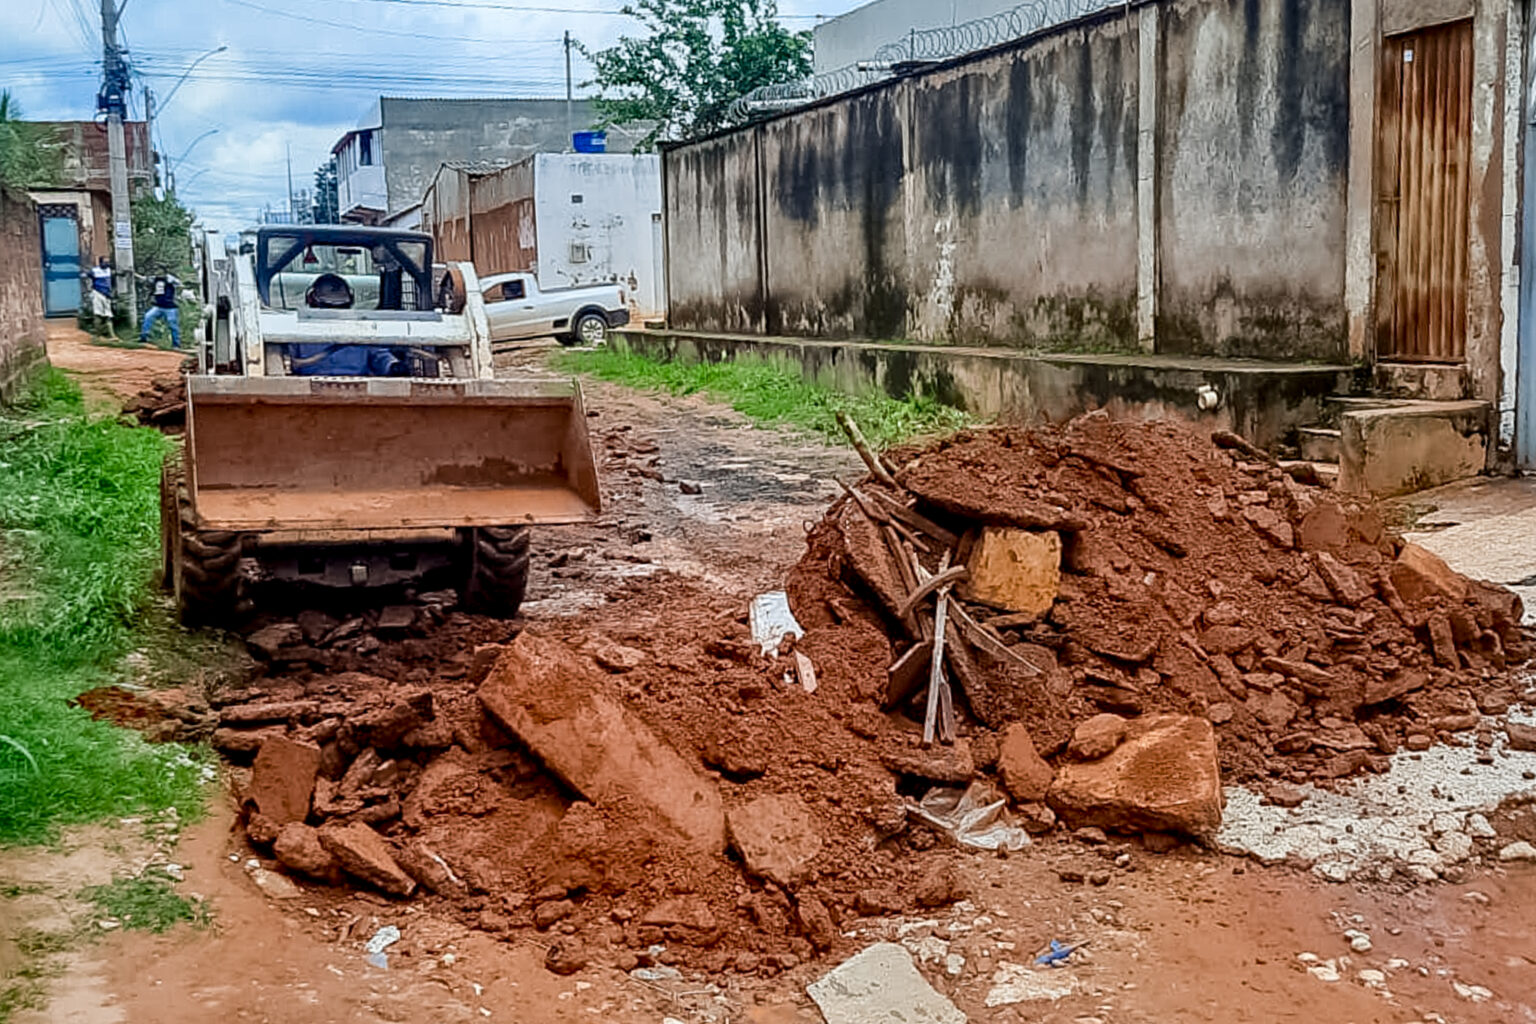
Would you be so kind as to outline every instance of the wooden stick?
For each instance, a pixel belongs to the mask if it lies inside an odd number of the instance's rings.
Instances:
[[[883,505],[890,515],[938,541],[942,547],[952,548],[956,546],[958,538],[953,532],[944,528],[888,494],[878,490],[873,490],[869,493],[879,504]]]
[[[845,432],[854,448],[866,465],[872,475],[878,480],[894,489],[899,488],[888,469],[869,445],[855,421],[845,411],[837,411],[835,415],[836,420]]]
[[[866,496],[850,486],[839,478],[835,478],[840,487],[856,504],[868,519],[877,524],[884,524],[890,522],[889,516],[880,510],[873,507]]]
[[[948,599],[948,591],[941,591],[938,598],[934,622],[934,638],[930,669],[928,694],[924,724],[923,741],[924,746],[931,746],[935,740],[940,698],[940,687],[944,684],[943,673],[943,658]]]
[[[976,622],[957,601],[953,606],[952,613],[963,637],[974,646],[982,649],[997,658],[1014,663],[1032,675],[1040,675],[1043,671],[1027,659],[1010,649],[986,627]]]
[[[931,548],[919,537],[918,533],[893,517],[890,522],[900,537],[916,549],[926,553],[931,553]]]
[[[888,549],[895,562],[899,576],[904,588],[903,600],[905,595],[916,589],[919,584],[913,570],[913,562],[896,531],[887,523],[882,530]],[[919,640],[931,639],[925,620],[908,615],[902,621],[910,635]]]
[[[936,575],[931,576],[907,596],[906,600],[899,613],[903,618],[910,613],[927,597],[942,587],[947,587],[960,580],[968,577],[968,569],[964,566],[957,566],[945,570]]]
[[[939,715],[937,732],[939,740],[946,745],[954,743],[956,736],[956,718],[952,688],[946,674],[941,671],[939,689]]]
[[[888,708],[899,706],[919,690],[932,655],[933,645],[930,640],[923,640],[915,644],[889,667],[884,706]]]

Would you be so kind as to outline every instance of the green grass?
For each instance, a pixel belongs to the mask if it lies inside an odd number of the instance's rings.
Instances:
[[[604,347],[593,351],[556,352],[552,361],[561,372],[580,373],[632,387],[681,395],[699,393],[725,403],[760,425],[787,425],[816,433],[833,442],[844,443],[844,434],[834,418],[838,410],[848,412],[874,447],[885,448],[924,435],[950,432],[971,422],[964,412],[929,399],[896,400],[887,396],[851,396],[806,382],[802,377],[758,360],[711,363],[662,362],[648,357]]]
[[[175,806],[185,816],[198,814],[207,756],[175,745],[150,746],[134,733],[91,718],[67,702],[83,690],[119,679],[121,658],[137,640],[159,556],[158,478],[168,442],[157,432],[88,413],[78,388],[61,373],[50,372],[27,404],[0,412],[0,845],[48,841],[60,825]]]
[[[102,916],[118,921],[123,928],[161,933],[183,921],[205,928],[211,921],[206,907],[180,895],[167,877],[147,872],[137,877],[120,877],[108,884],[88,887],[80,892],[80,897],[93,905]]]

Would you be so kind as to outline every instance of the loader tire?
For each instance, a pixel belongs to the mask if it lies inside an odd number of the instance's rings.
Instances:
[[[463,601],[468,609],[481,614],[504,618],[514,618],[523,600],[526,591],[530,561],[530,531],[525,527],[484,527],[468,530],[469,568]]]
[[[194,517],[178,454],[167,458],[162,475],[162,509],[163,583],[174,596],[180,621],[188,625],[227,625],[232,620],[239,600],[241,536],[234,532],[199,530]]]

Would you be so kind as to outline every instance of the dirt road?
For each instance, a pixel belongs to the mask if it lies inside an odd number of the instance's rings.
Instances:
[[[98,345],[71,320],[56,320],[47,323],[47,349],[50,362],[57,368],[70,372],[90,397],[122,402],[148,387],[155,378],[178,373],[185,354],[147,346],[139,348]]]
[[[843,922],[852,944],[895,939],[914,951],[930,981],[975,1021],[1125,1022],[1536,1021],[1536,873],[1527,864],[1476,870],[1458,885],[1399,886],[1329,885],[1304,872],[1185,847],[1155,855],[1134,841],[1097,844],[1058,834],[1006,859],[956,854],[963,900],[923,917],[872,917]],[[218,1018],[256,1022],[448,1021],[787,1022],[820,1020],[804,989],[836,961],[804,962],[770,978],[738,972],[646,980],[597,963],[567,978],[544,970],[542,945],[505,942],[453,920],[365,893],[304,885],[293,898],[273,899],[257,888],[245,866],[251,852],[232,827],[232,809],[216,800],[209,819],[189,830],[169,853],[186,869],[183,890],[204,897],[213,911],[213,929],[150,936],[102,930],[74,894],[83,886],[139,869],[157,854],[141,822],[81,831],[60,850],[21,850],[0,854],[0,887],[12,894],[0,916],[7,934],[76,934],[59,976],[46,980],[49,1008],[17,1014],[18,1023],[179,1024]],[[859,465],[851,454],[778,432],[755,429],[730,412],[696,399],[672,400],[589,383],[587,391],[607,510],[599,523],[541,533],[527,618],[585,616],[599,628],[612,597],[662,572],[701,582],[728,605],[776,584],[803,549],[804,527]],[[75,354],[102,387],[133,391],[147,353],[128,352],[115,370],[95,350]],[[1061,971],[1028,971],[1034,953],[1052,939],[1090,943]],[[385,970],[367,965],[361,943],[391,923],[402,931]],[[1352,951],[1345,930],[1368,932],[1369,950]]]

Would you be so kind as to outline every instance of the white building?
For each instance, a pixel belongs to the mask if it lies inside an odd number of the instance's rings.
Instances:
[[[534,272],[542,290],[588,284],[618,282],[629,297],[634,317],[661,312],[665,306],[665,287],[662,277],[660,160],[653,154],[600,154],[540,153],[508,167],[495,170],[443,165],[422,198],[421,227],[434,235],[437,260],[470,260],[481,275],[513,271]]]

